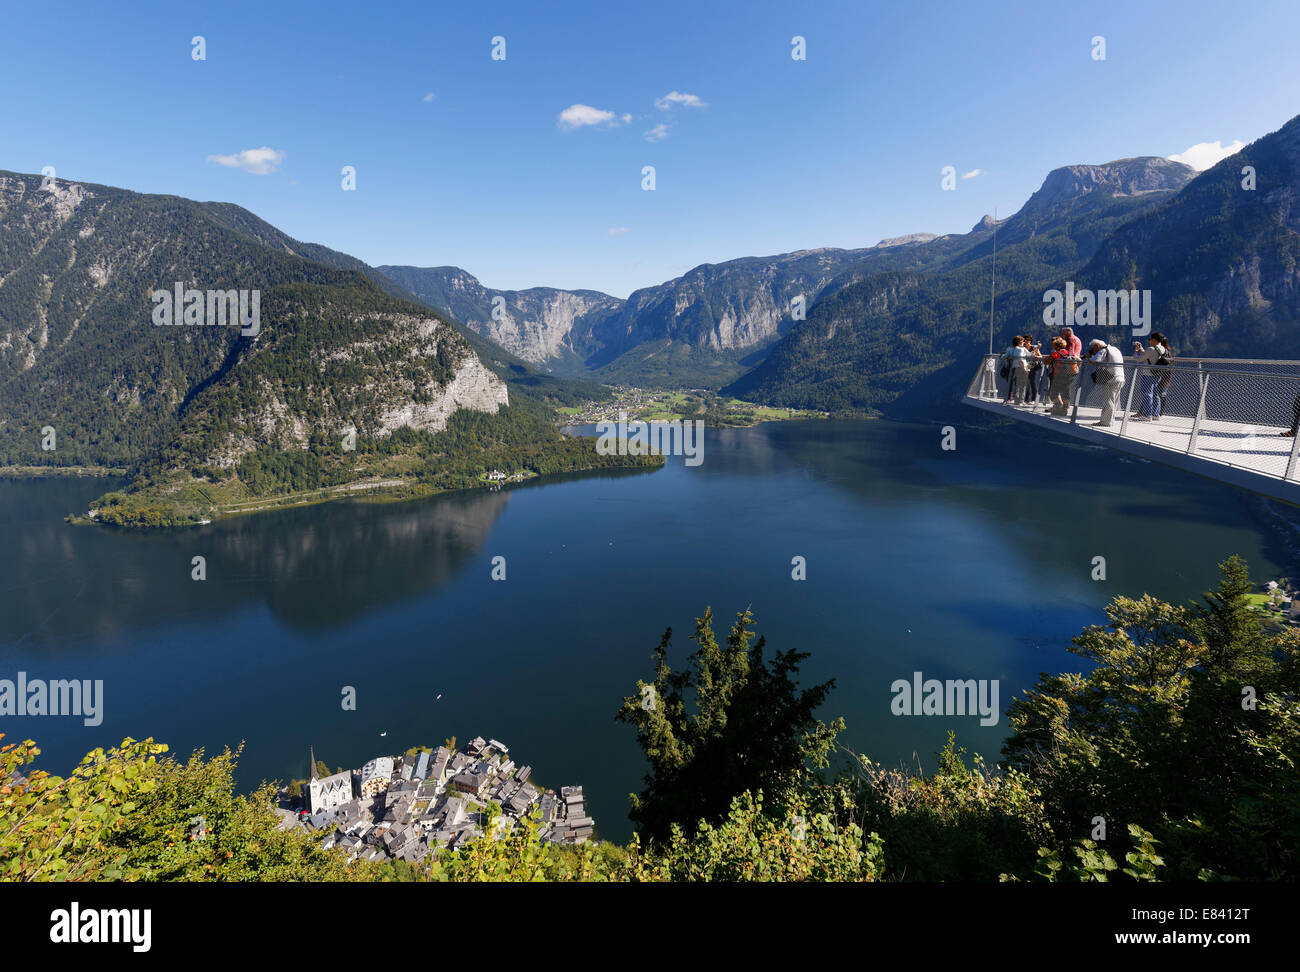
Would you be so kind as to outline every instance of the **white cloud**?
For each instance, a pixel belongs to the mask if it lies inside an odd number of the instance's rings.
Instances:
[[[977,168],[968,172],[961,174],[961,179],[966,180],[971,179],[986,174],[984,170]]]
[[[269,174],[277,170],[286,157],[283,151],[264,146],[256,149],[247,149],[231,155],[208,155],[205,160],[222,166],[238,168],[253,174]]]
[[[661,110],[668,110],[675,105],[702,108],[708,106],[698,96],[673,90],[664,96],[655,100],[655,106]]]
[[[566,130],[572,130],[580,127],[593,126],[615,127],[632,121],[630,114],[619,114],[613,111],[599,109],[583,104],[574,104],[563,110],[559,115],[557,120],[560,128]]]
[[[1223,159],[1240,151],[1244,146],[1243,141],[1237,140],[1225,146],[1218,139],[1213,142],[1204,142],[1193,145],[1183,152],[1169,156],[1168,159],[1186,164],[1199,171],[1210,168]]]
[[[607,235],[612,236],[616,236],[626,234],[629,230],[625,227],[612,227],[607,230]]]
[[[434,101],[437,95],[433,92],[429,92],[423,96],[423,102],[428,103]]]
[[[659,123],[651,129],[643,133],[644,138],[650,142],[656,142],[668,136],[669,126],[663,123]]]

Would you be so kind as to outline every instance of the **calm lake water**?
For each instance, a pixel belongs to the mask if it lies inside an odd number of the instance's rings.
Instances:
[[[939,427],[882,422],[813,422],[706,431],[704,463],[692,468],[673,458],[662,471],[551,480],[496,492],[451,494],[407,504],[334,503],[147,536],[65,525],[61,519],[110,487],[102,480],[0,482],[0,677],[104,679],[106,702],[102,726],[67,717],[0,718],[8,742],[31,736],[44,748],[43,767],[64,773],[90,748],[153,735],[180,754],[246,742],[240,782],[305,776],[308,744],[328,765],[355,767],[377,754],[478,735],[502,739],[545,786],[584,784],[601,835],[620,840],[629,834],[626,794],[639,788],[644,767],[632,728],[613,721],[622,698],[651,673],[651,653],[666,626],[674,628],[677,660],[689,653],[693,619],[711,604],[720,638],[734,613],[751,604],[770,646],[810,651],[803,680],[838,680],[822,718],[846,717],[845,743],[883,763],[932,766],[950,728],[969,749],[996,761],[1007,723],[982,728],[977,717],[895,717],[890,684],[919,670],[927,677],[998,679],[1002,707],[1041,672],[1081,669],[1064,647],[1119,592],[1188,601],[1216,583],[1216,561],[1239,552],[1260,581],[1290,569],[1291,516],[1242,491],[1035,432],[979,424],[959,429],[957,451],[941,452]],[[355,685],[358,711],[341,711],[340,690]],[[191,557],[207,559],[207,581],[191,581]],[[793,556],[807,558],[807,581],[791,580]],[[1107,581],[1091,580],[1093,557],[1106,557]],[[506,557],[507,580],[490,578],[495,556]]]

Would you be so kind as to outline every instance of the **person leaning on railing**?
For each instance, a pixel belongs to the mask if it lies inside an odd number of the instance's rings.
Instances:
[[[1051,407],[1048,414],[1057,415],[1068,414],[1070,393],[1079,368],[1078,360],[1071,357],[1066,339],[1062,337],[1052,338],[1051,345],[1053,349],[1048,359],[1049,382],[1048,397]]]
[[[1124,383],[1124,358],[1119,349],[1100,340],[1094,339],[1089,345],[1089,361],[1096,363],[1090,377],[1103,393],[1103,402],[1099,421],[1092,424],[1096,426],[1111,427],[1116,411],[1120,408],[1120,399]]]
[[[1069,376],[1068,388],[1065,395],[1067,403],[1073,400],[1080,371],[1080,363],[1083,357],[1083,348],[1081,340],[1075,335],[1072,328],[1067,326],[1061,329],[1060,336],[1066,343],[1066,350],[1068,357],[1074,361],[1067,369]]]
[[[1003,374],[1008,380],[1008,392],[1003,404],[1015,404],[1017,389],[1021,387],[1023,395],[1023,385],[1027,381],[1028,369],[1028,353],[1024,347],[1024,338],[1018,335],[1013,338],[1012,345],[1005,350],[1002,356],[1004,361]]]

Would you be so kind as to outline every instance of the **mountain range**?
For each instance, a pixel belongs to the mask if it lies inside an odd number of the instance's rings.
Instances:
[[[671,281],[636,291],[626,301],[598,292],[537,288],[521,291],[492,291],[459,267],[382,266],[378,269],[430,306],[446,312],[470,329],[544,370],[614,382],[659,386],[718,386],[731,382],[731,391],[789,405],[774,374],[791,368],[791,349],[806,349],[813,333],[805,319],[814,306],[843,291],[873,293],[881,308],[894,309],[918,281],[976,265],[973,277],[988,271],[982,260],[991,256],[995,225],[1011,281],[1043,277],[1087,261],[1110,230],[1183,188],[1196,174],[1182,163],[1147,156],[1099,165],[1071,165],[1054,170],[1016,216],[997,222],[986,216],[966,234],[915,233],[859,249],[824,248],[702,265]],[[801,400],[810,407],[862,407],[859,398],[817,394]],[[833,341],[843,324],[833,323],[824,332]],[[794,375],[793,383],[808,385],[808,376]],[[795,311],[801,297],[804,314]]]
[[[970,356],[988,348],[991,291],[996,277],[994,342],[999,348],[1011,332],[1042,331],[1043,293],[1072,279],[1079,288],[1151,290],[1154,324],[1185,354],[1300,357],[1297,267],[1300,263],[1300,119],[1295,119],[1203,173],[1162,157],[1139,157],[1095,165],[1067,165],[1053,170],[1017,213],[998,222],[987,216],[965,234],[914,234],[861,249],[817,249],[703,265],[671,281],[636,291],[625,301],[593,291],[493,291],[459,268],[380,267],[381,271],[433,307],[443,308],[473,331],[549,372],[645,386],[700,386],[770,405],[862,413],[929,414],[936,396],[926,377],[955,366],[964,378]],[[804,320],[793,319],[792,300],[803,297]]]
[[[1042,331],[1043,293],[1070,280],[1078,287],[1150,289],[1154,323],[1181,352],[1300,357],[1300,118],[1204,172],[1154,156],[1057,168],[1016,214],[997,222],[986,216],[965,234],[914,234],[859,249],[817,249],[708,264],[622,300],[593,290],[491,290],[460,268],[372,267],[342,252],[296,240],[240,207],[0,171],[0,464],[128,467],[140,490],[184,492],[197,482],[210,497],[236,482],[245,495],[265,495],[390,474],[434,489],[476,482],[484,462],[528,456],[532,473],[593,465],[555,431],[553,406],[607,397],[606,383],[711,388],[765,404],[847,413],[929,414],[989,344],[991,285],[996,264],[995,346],[1013,332]],[[231,326],[156,326],[155,301],[174,287],[206,293],[256,290],[269,327],[251,335]],[[350,433],[361,439],[355,455],[332,444]]]
[[[430,306],[443,311],[476,333],[545,371],[606,381],[659,386],[715,386],[738,376],[796,323],[792,303],[801,296],[805,308],[827,292],[847,282],[865,267],[916,269],[928,266],[959,245],[952,237],[914,234],[860,249],[823,248],[702,265],[669,282],[635,291],[625,300],[595,291],[570,291],[540,287],[516,292],[488,289],[466,271],[456,267],[381,266],[377,269]]]

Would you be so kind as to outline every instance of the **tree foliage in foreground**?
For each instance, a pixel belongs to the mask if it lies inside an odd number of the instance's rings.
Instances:
[[[1009,765],[1023,772],[1039,787],[1050,826],[1064,840],[1090,839],[1096,817],[1104,820],[1114,840],[1132,823],[1147,828],[1163,845],[1170,878],[1190,879],[1209,874],[1265,880],[1300,876],[1300,632],[1291,626],[1270,634],[1247,600],[1251,587],[1245,562],[1234,556],[1220,565],[1223,580],[1200,604],[1181,609],[1146,595],[1136,600],[1118,596],[1107,609],[1109,624],[1088,627],[1069,650],[1095,663],[1088,674],[1042,675],[1037,685],[1010,706],[1009,717],[1014,733],[1003,748]]]
[[[1041,847],[1052,843],[1053,838],[1038,788],[1026,774],[1015,770],[999,771],[989,768],[977,754],[967,766],[965,750],[958,748],[951,732],[946,746],[939,754],[937,771],[928,776],[899,769],[888,769],[864,756],[857,756],[856,777],[850,782],[851,802],[856,806],[861,826],[879,834],[882,839],[884,876],[892,880],[931,881],[997,881],[1002,874],[1033,874]]]
[[[233,771],[238,753],[227,750],[207,762],[199,751],[183,763],[160,757],[168,748],[151,740],[127,739],[119,747],[91,751],[66,779],[36,769],[24,778],[20,774],[41,752],[31,740],[0,747],[0,879],[19,882],[60,880],[315,881],[394,879],[405,873],[398,866],[347,862],[344,857],[319,847],[319,839],[300,831],[282,831],[271,807],[275,787],[266,783],[246,797],[236,793]]]
[[[712,633],[712,610],[707,608],[691,636],[697,647],[681,671],[673,671],[668,662],[672,633],[668,628],[655,651],[656,670],[653,683],[638,682],[638,695],[625,698],[616,719],[636,726],[638,741],[650,765],[642,794],[633,797],[632,818],[641,833],[652,839],[667,839],[675,823],[691,832],[699,821],[715,821],[727,812],[733,798],[745,792],[763,792],[778,807],[815,780],[817,770],[825,767],[843,720],[823,724],[813,716],[833,687],[833,680],[800,691],[795,676],[807,653],[789,650],[764,659],[765,637],[751,643],[753,614],[748,610],[739,613],[722,647]]]

